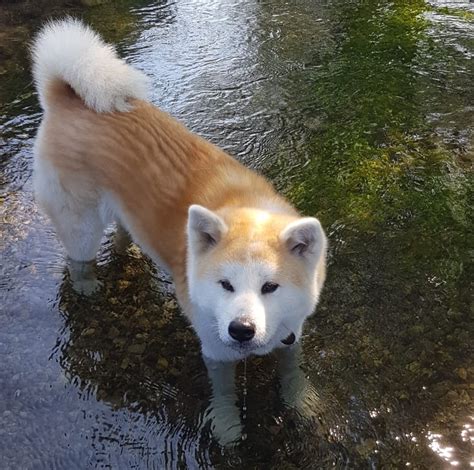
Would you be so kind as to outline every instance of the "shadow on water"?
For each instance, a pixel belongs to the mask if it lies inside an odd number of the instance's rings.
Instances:
[[[8,3],[2,13],[1,55],[2,205],[2,311],[0,315],[0,468],[289,468],[467,468],[474,427],[472,401],[472,314],[470,310],[472,215],[473,102],[472,61],[474,34],[471,14],[418,1],[311,2],[189,1],[178,2],[120,1],[89,9],[60,2]],[[272,356],[247,361],[245,440],[233,450],[221,450],[210,438],[203,414],[209,402],[210,390],[197,339],[180,314],[170,281],[133,246],[125,256],[114,254],[108,233],[98,260],[105,287],[93,300],[77,297],[69,288],[63,253],[47,220],[38,213],[31,193],[31,143],[40,115],[28,70],[26,44],[43,20],[67,12],[85,18],[154,81],[153,101],[244,162],[268,174],[303,212],[321,217],[331,243],[329,276],[317,314],[306,325],[303,368],[313,391],[312,418],[304,418],[282,406]]]

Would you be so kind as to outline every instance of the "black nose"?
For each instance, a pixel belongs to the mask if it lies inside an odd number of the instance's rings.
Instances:
[[[255,325],[251,322],[247,320],[243,320],[239,321],[233,320],[229,325],[228,331],[230,336],[234,339],[240,342],[250,341],[255,335]]]

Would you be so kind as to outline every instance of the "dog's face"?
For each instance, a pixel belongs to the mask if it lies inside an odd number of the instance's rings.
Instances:
[[[318,220],[313,218],[297,218],[286,215],[251,209],[236,208],[213,212],[201,206],[190,206],[187,231],[188,241],[188,282],[192,307],[192,323],[201,340],[203,354],[211,359],[224,361],[240,359],[250,354],[265,354],[277,347],[285,347],[300,338],[304,321],[314,310],[325,276],[326,238]]]

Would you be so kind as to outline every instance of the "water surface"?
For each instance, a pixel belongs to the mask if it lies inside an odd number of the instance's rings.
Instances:
[[[17,4],[3,5],[1,45],[2,244],[0,336],[0,465],[1,469],[168,468],[470,468],[474,434],[471,287],[472,277],[472,238],[473,78],[474,24],[468,2],[376,1],[266,1],[185,0],[177,2],[123,1],[88,9],[57,6],[34,12]],[[318,311],[305,327],[303,367],[316,394],[313,419],[304,419],[281,405],[272,357],[247,361],[245,439],[233,450],[222,450],[212,441],[202,417],[211,393],[195,336],[178,311],[170,280],[134,247],[125,257],[114,253],[108,233],[99,256],[100,275],[106,283],[100,298],[85,300],[72,293],[65,269],[65,255],[47,219],[38,212],[31,193],[32,140],[42,115],[30,79],[26,45],[44,18],[68,13],[83,17],[118,47],[121,54],[153,79],[152,101],[251,167],[266,174],[304,213],[320,217],[330,237],[329,275]],[[239,368],[240,399],[242,403],[243,371]]]

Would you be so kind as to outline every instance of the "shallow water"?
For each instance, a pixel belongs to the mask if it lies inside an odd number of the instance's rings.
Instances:
[[[474,436],[471,287],[472,277],[472,235],[473,81],[474,24],[468,2],[369,1],[185,1],[175,2],[125,1],[88,9],[47,6],[41,12],[4,3],[0,41],[2,84],[0,91],[3,201],[0,336],[0,469],[165,468],[469,468]],[[134,248],[125,257],[114,254],[108,233],[98,260],[105,288],[98,300],[79,299],[71,290],[65,271],[65,256],[47,219],[37,212],[31,191],[32,140],[41,116],[28,71],[26,44],[44,17],[69,12],[83,17],[118,46],[120,53],[153,78],[153,101],[248,165],[267,174],[306,214],[320,216],[331,243],[329,274],[318,312],[305,326],[303,367],[311,385],[313,418],[304,418],[281,405],[272,357],[248,360],[246,377],[240,368],[238,380],[247,438],[233,450],[222,450],[210,438],[202,416],[211,394],[196,338],[178,312],[170,280]]]

